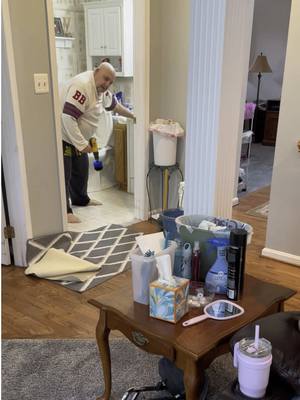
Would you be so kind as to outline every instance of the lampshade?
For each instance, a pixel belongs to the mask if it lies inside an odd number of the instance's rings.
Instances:
[[[259,54],[261,55],[258,55],[254,63],[250,69],[249,72],[258,73],[271,73],[272,71],[272,70],[267,60],[267,57],[263,55],[263,53]]]

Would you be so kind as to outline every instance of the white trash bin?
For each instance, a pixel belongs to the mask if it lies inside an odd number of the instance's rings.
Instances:
[[[172,121],[174,120],[157,119],[155,122],[150,124],[150,131],[153,132],[153,142],[154,160],[154,164],[158,166],[171,166],[176,164],[177,138],[183,136],[184,132],[179,123]]]
[[[147,305],[149,304],[149,287],[150,283],[158,278],[158,271],[156,265],[156,261],[155,256],[145,257],[142,253],[139,248],[137,248],[131,252],[130,256],[132,268],[132,278],[133,298],[135,302],[141,303]],[[169,254],[171,258],[172,268],[174,267],[174,262],[175,252],[177,245],[175,241],[170,241],[168,248],[161,251],[156,256],[164,255],[165,254]]]

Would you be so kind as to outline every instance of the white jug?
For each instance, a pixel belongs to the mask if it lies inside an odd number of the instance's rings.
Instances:
[[[234,349],[234,367],[238,369],[238,379],[241,392],[247,396],[253,398],[262,398],[265,394],[269,379],[270,368],[272,361],[272,353],[271,355],[272,348],[271,344],[268,340],[261,338],[255,343],[254,338],[245,338],[235,344]]]

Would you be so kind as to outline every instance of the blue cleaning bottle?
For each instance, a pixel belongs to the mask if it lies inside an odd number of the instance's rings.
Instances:
[[[229,244],[229,240],[225,238],[215,238],[207,240],[209,241],[207,242],[217,247],[217,259],[211,267],[206,276],[205,281],[206,286],[211,287],[214,292],[218,294],[226,294],[227,288],[227,283],[228,265],[226,257],[227,248]]]

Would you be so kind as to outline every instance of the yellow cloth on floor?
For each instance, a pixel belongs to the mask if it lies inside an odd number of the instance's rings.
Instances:
[[[25,271],[25,275],[33,274],[39,277],[54,280],[60,280],[76,282],[76,281],[83,282],[90,278],[99,269],[98,265],[86,261],[64,252],[64,250],[51,248],[47,251],[42,259],[36,263],[29,266]]]

